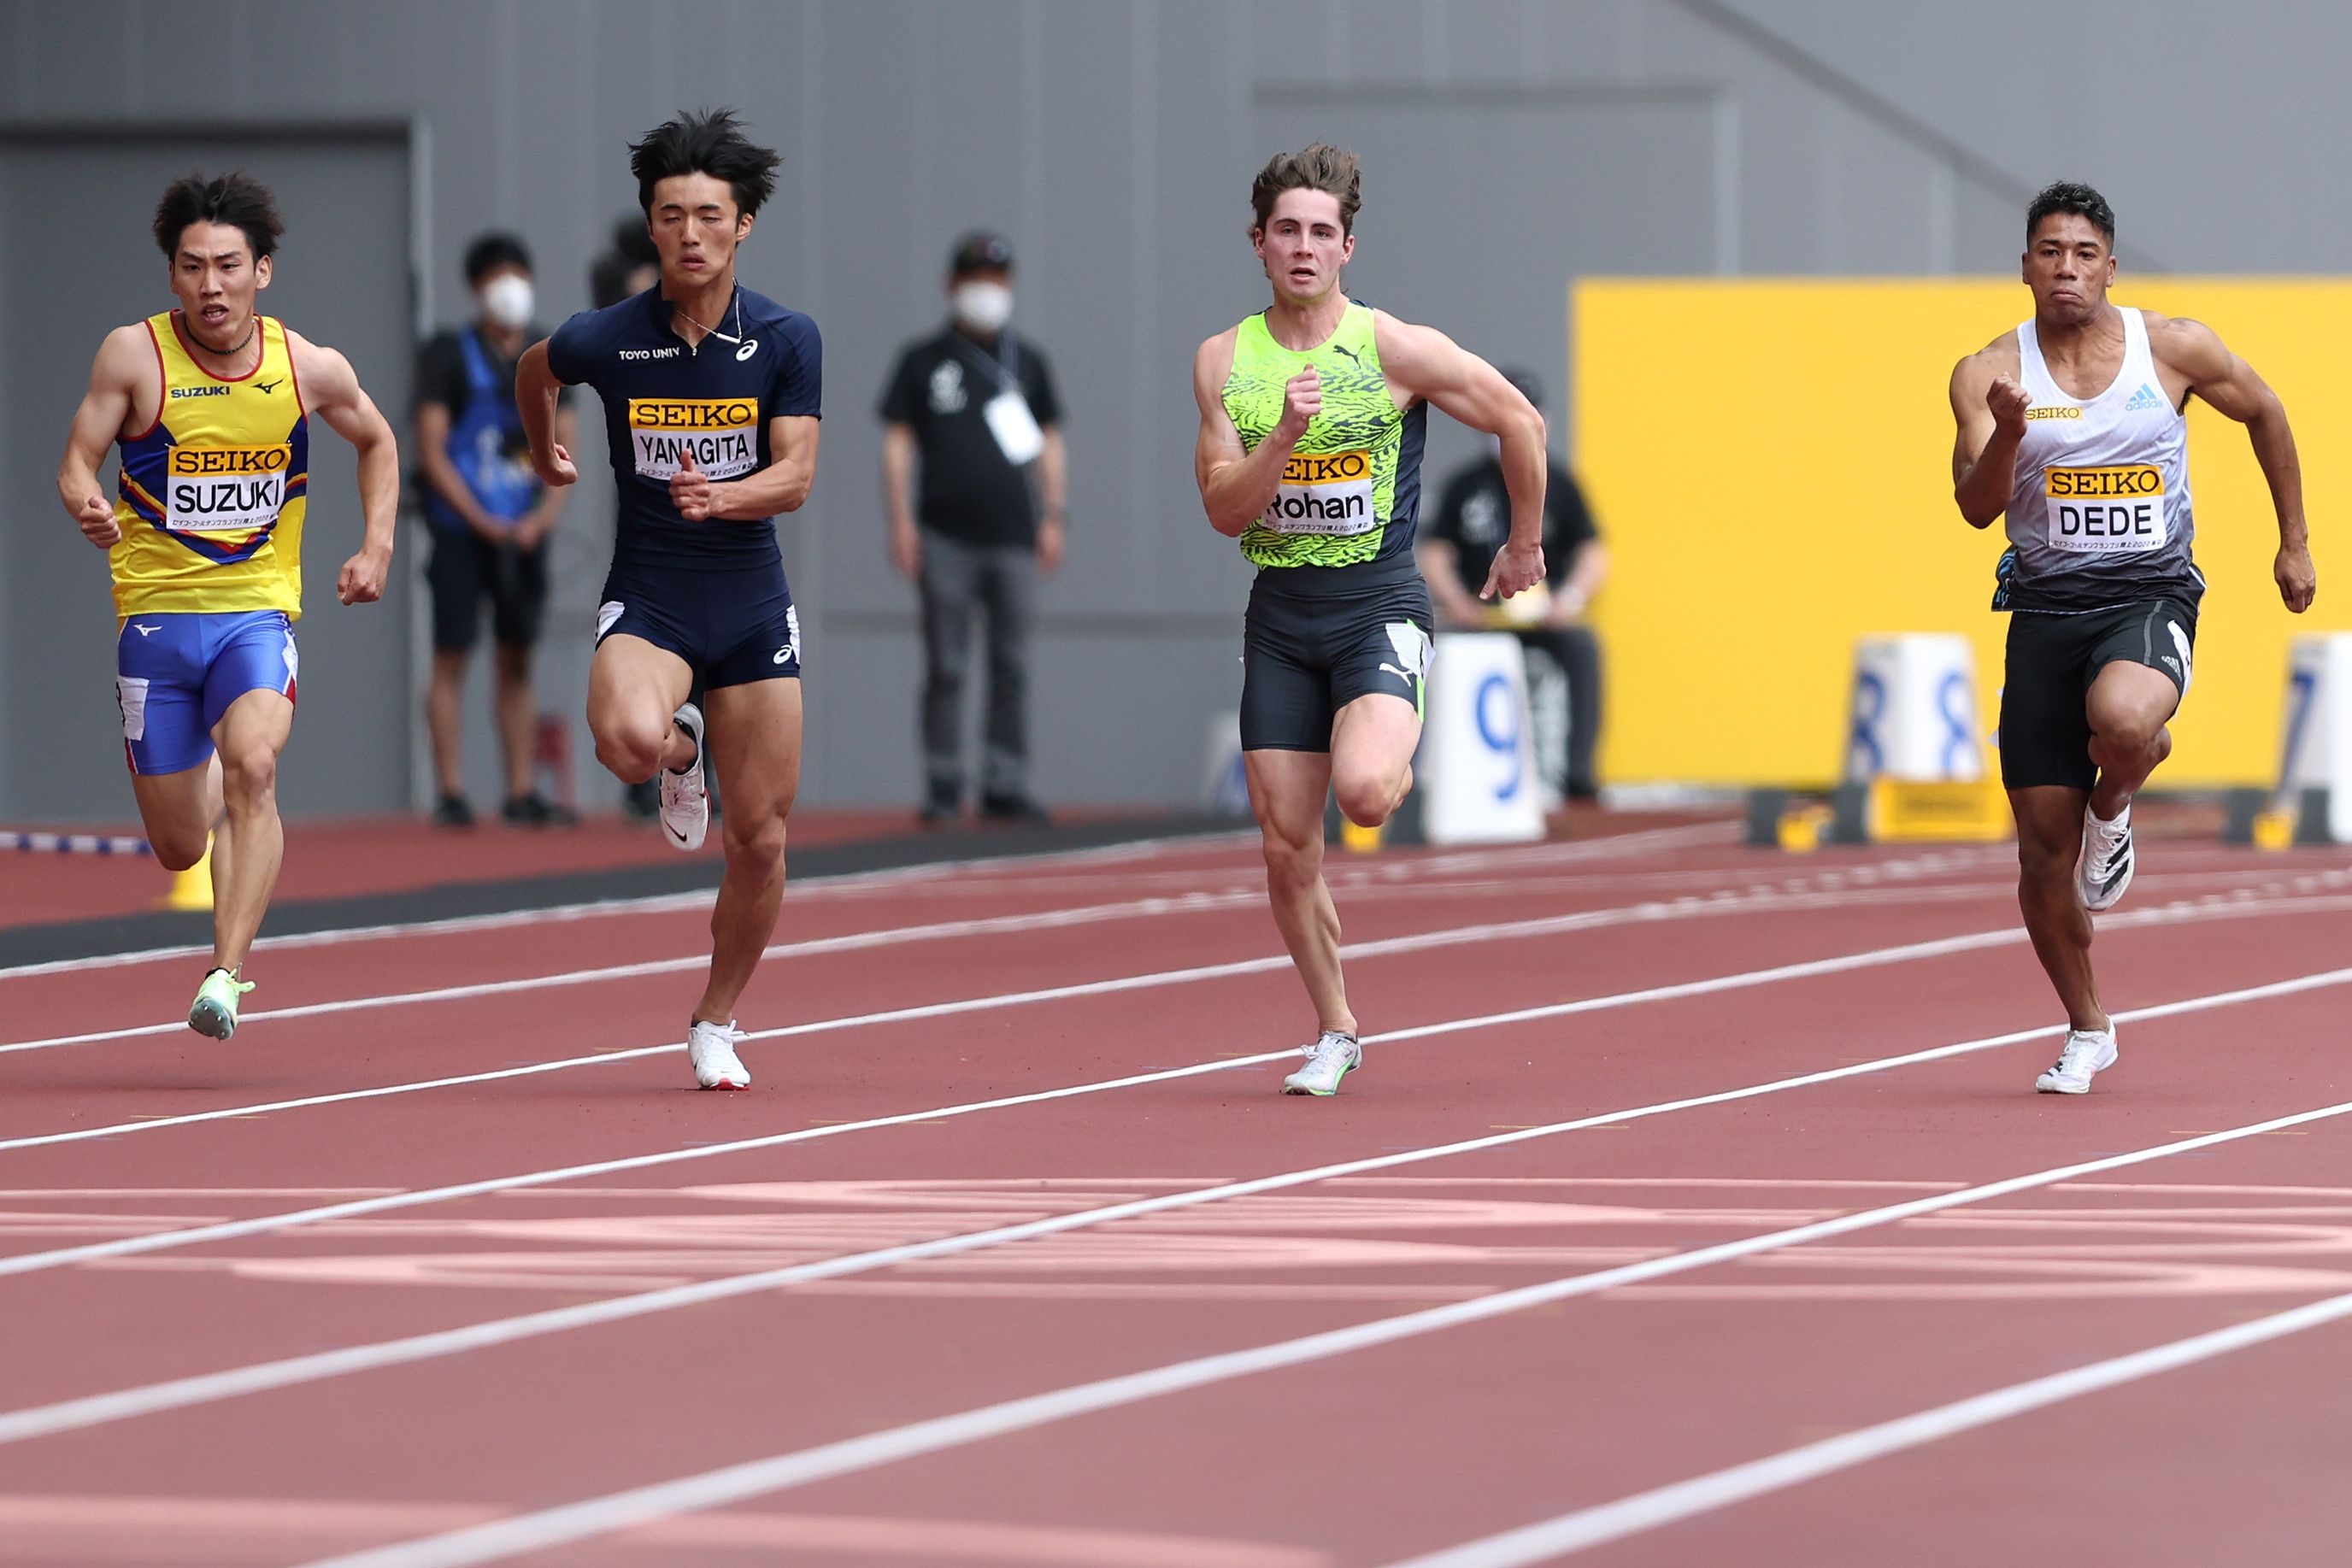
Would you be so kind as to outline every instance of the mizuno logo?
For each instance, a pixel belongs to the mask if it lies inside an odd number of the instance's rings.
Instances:
[[[132,629],[138,632],[143,636],[151,635],[154,632],[161,630],[161,626],[152,626],[132,622]]]
[[[266,394],[274,392],[277,387],[283,384],[285,378],[278,378],[268,382],[258,382],[255,383],[256,389]]]

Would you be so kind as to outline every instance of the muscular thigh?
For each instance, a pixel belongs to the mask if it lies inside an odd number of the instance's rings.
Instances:
[[[680,655],[635,634],[611,633],[599,642],[592,664],[587,716],[593,731],[601,733],[615,727],[632,727],[657,731],[666,729],[670,716],[688,699],[692,685],[692,669]]]
[[[707,692],[708,744],[729,831],[751,830],[785,816],[793,803],[799,781],[803,735],[802,682],[795,678],[748,682]]]

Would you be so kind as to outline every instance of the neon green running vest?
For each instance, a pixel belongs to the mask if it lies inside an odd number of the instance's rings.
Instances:
[[[1244,557],[1261,569],[1373,567],[1370,572],[1348,572],[1347,579],[1402,574],[1411,567],[1425,425],[1425,403],[1400,411],[1393,402],[1376,349],[1373,310],[1351,301],[1332,338],[1305,352],[1286,349],[1272,339],[1263,312],[1245,319],[1237,329],[1233,366],[1221,398],[1246,449],[1254,450],[1280,422],[1286,382],[1311,363],[1320,378],[1322,403],[1286,465],[1283,480],[1265,513],[1245,529],[1239,540]],[[1318,573],[1300,573],[1294,585],[1304,592],[1339,584]]]

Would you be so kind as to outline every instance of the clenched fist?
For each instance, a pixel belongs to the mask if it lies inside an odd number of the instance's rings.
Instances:
[[[1319,374],[1310,364],[1286,383],[1283,413],[1277,428],[1294,441],[1303,434],[1311,420],[1319,413],[1321,403]]]
[[[73,515],[78,527],[90,544],[100,549],[109,549],[122,538],[112,508],[101,496],[91,495],[85,497],[75,509]]]
[[[2032,403],[2031,394],[2017,382],[2006,374],[1996,375],[1987,391],[1986,402],[1995,420],[1998,433],[2011,436],[2022,436],[2027,422],[2027,413]]]

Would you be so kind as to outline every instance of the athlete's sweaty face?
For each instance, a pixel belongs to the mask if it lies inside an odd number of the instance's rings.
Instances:
[[[2074,326],[2089,321],[2102,310],[2117,266],[2105,235],[2085,215],[2061,213],[2046,215],[2036,228],[2022,259],[2022,277],[2034,295],[2038,319],[2053,324]]]
[[[243,230],[233,225],[199,221],[184,228],[171,264],[171,287],[180,303],[191,333],[201,345],[220,351],[235,350],[249,335],[257,292],[268,285],[272,269],[271,258],[253,256],[251,244]]]
[[[1352,255],[1353,236],[1343,232],[1339,198],[1323,191],[1300,188],[1285,191],[1276,197],[1265,224],[1253,234],[1254,246],[1278,297],[1303,306],[1321,298],[1338,287],[1340,272]]]
[[[674,287],[698,288],[729,273],[737,246],[751,231],[753,219],[740,212],[730,183],[710,174],[696,172],[667,177],[655,183],[647,226],[659,256],[662,277]]]

